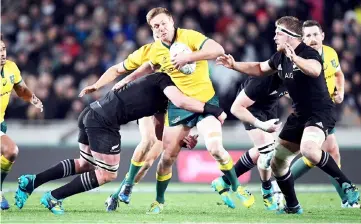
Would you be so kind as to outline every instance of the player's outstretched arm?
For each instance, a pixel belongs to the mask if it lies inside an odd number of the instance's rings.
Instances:
[[[79,96],[81,97],[85,95],[93,92],[106,85],[114,80],[119,76],[124,74],[127,72],[124,67],[123,64],[125,62],[121,62],[108,68],[107,70],[99,79],[95,84],[86,87],[80,92]]]
[[[14,85],[14,89],[18,96],[24,100],[24,101],[29,102],[41,110],[42,113],[43,109],[43,105],[40,99],[38,99],[35,95],[27,86],[24,81],[22,81],[19,83]]]
[[[264,131],[272,133],[273,132],[278,131],[281,126],[281,123],[277,124],[275,123],[279,121],[279,119],[272,119],[265,122],[261,121],[255,117],[253,115],[247,108],[251,106],[256,102],[254,101],[248,97],[244,90],[243,89],[239,95],[238,95],[231,108],[231,113],[235,116],[240,120],[244,122],[246,122]]]
[[[225,55],[219,56],[216,60],[216,64],[218,65],[222,65],[230,69],[232,69],[251,76],[260,76],[272,74],[275,71],[269,66],[268,61],[262,62],[236,62],[232,55],[228,54],[223,54]]]
[[[198,113],[203,113],[210,114],[216,117],[223,125],[223,123],[227,116],[224,112],[222,108],[206,103],[197,100],[192,98],[185,95],[175,86],[169,86],[164,89],[164,93],[173,104],[178,107],[186,110]]]
[[[117,90],[120,89],[128,83],[137,79],[143,76],[148,75],[154,72],[155,69],[154,68],[151,64],[150,62],[147,62],[143,64],[137,69],[132,73],[114,85],[113,90]]]

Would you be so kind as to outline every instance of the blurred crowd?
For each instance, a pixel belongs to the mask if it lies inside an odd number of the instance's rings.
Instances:
[[[361,125],[361,2],[348,0],[321,0],[317,1],[307,0],[235,0],[231,1],[201,0],[175,0],[171,1],[147,0],[46,0],[20,0],[16,1],[2,0],[1,19],[1,31],[5,38],[9,59],[16,62],[26,83],[44,103],[44,112],[42,113],[20,100],[13,94],[5,118],[37,120],[58,119],[76,119],[78,115],[88,103],[100,97],[111,88],[112,84],[89,96],[79,98],[78,94],[82,88],[93,83],[113,64],[121,62],[132,52],[142,45],[153,41],[151,31],[146,23],[146,14],[152,7],[163,6],[171,10],[177,26],[200,31],[221,44],[227,53],[232,54],[238,61],[263,61],[268,59],[276,49],[273,40],[275,30],[274,21],[281,16],[288,15],[295,16],[302,20],[315,19],[322,24],[326,37],[324,43],[333,47],[338,53],[341,66],[346,78],[344,103],[338,107],[339,125]],[[211,76],[223,107],[228,111],[237,93],[237,89],[246,76],[220,66],[216,66],[210,61]],[[290,110],[290,102],[286,99],[281,99],[280,114],[287,114]]]

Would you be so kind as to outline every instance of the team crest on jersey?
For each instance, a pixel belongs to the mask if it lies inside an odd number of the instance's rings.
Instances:
[[[11,84],[14,84],[14,75],[10,75],[10,80]]]
[[[2,85],[5,86],[7,83],[7,79],[5,79],[7,78],[3,79],[3,81]]]
[[[337,65],[335,59],[334,59],[330,61],[332,62],[331,63],[334,68],[337,68]]]
[[[166,63],[167,59],[166,55],[165,57],[164,55],[162,63]]]

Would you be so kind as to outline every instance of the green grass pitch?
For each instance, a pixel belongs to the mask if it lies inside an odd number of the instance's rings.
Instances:
[[[22,210],[19,210],[13,205],[14,201],[13,197],[16,184],[11,184],[11,192],[5,192],[7,198],[12,205],[9,210],[1,212],[1,223],[178,223],[182,222],[193,223],[216,223],[220,222],[229,223],[248,223],[252,222],[263,223],[361,223],[361,209],[342,209],[336,192],[329,192],[330,186],[326,192],[304,193],[305,189],[298,193],[299,200],[304,210],[304,214],[300,215],[278,215],[271,211],[266,211],[264,208],[262,198],[258,189],[259,185],[254,185],[250,187],[256,197],[256,203],[254,207],[247,209],[241,206],[238,201],[236,209],[230,209],[223,205],[219,205],[221,201],[219,195],[211,191],[208,185],[183,185],[171,184],[170,191],[166,195],[166,204],[162,214],[158,215],[146,215],[145,213],[155,197],[155,186],[147,184],[137,186],[133,194],[130,205],[121,204],[115,212],[109,213],[105,212],[104,205],[105,200],[116,187],[116,185],[101,188],[97,192],[80,194],[69,198],[64,201],[65,215],[54,215],[47,209],[40,205],[40,198],[47,189],[57,186],[55,185],[46,185],[46,188],[40,188],[38,192],[33,193]],[[194,193],[183,193],[189,191]],[[236,196],[232,197],[236,200]]]

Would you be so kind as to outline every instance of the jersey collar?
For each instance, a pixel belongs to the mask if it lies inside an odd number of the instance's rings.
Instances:
[[[322,49],[321,55],[322,59],[322,63],[324,63],[324,50],[323,45],[321,49]]]
[[[4,65],[1,70],[1,77],[4,78],[5,77],[4,74]]]
[[[161,41],[161,42],[166,48],[170,49],[171,45],[175,42],[177,35],[178,28],[176,26],[174,30],[174,35],[170,45],[169,46],[165,43]]]

